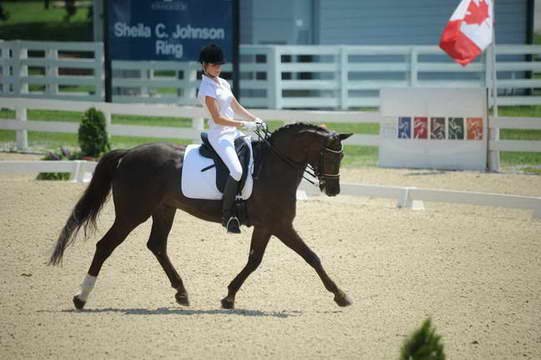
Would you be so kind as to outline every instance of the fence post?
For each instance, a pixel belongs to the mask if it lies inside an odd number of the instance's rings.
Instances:
[[[191,104],[189,103],[195,101],[197,93],[196,94],[197,84],[197,73],[200,67],[200,64],[195,62],[188,62],[183,68],[183,77],[185,85],[184,90],[182,95],[184,99],[181,103]]]
[[[339,63],[340,67],[339,72],[340,80],[339,78],[340,104],[340,108],[345,111],[348,107],[348,52],[346,46],[340,46],[339,55]]]
[[[490,141],[496,141],[500,140],[500,129],[496,127],[489,127],[488,132],[488,138],[487,140],[489,144],[488,149],[488,170],[494,172],[499,171],[500,167],[500,152],[497,150],[494,151],[490,149]],[[493,120],[488,123],[494,125],[494,121],[496,118],[493,114],[491,118]]]
[[[417,188],[413,187],[406,187],[402,191],[397,203],[397,208],[407,208],[415,210],[424,210],[424,202],[421,200],[413,200],[412,197],[410,190],[414,190]]]
[[[58,79],[59,75],[58,66],[56,61],[58,60],[58,49],[48,49],[46,52],[47,65],[46,68],[46,76],[51,78]],[[56,81],[52,82],[48,81],[46,87],[46,91],[47,95],[53,97],[58,94],[59,87]]]
[[[28,50],[25,46],[24,48],[22,45],[18,47],[19,54],[18,58],[19,58],[18,62],[22,60],[24,60],[23,61],[28,59]],[[21,78],[28,79],[28,66],[26,63],[22,65],[19,65],[19,69],[18,76]],[[24,82],[20,81],[19,85],[20,93],[21,94],[27,94],[29,93],[29,89],[28,80]]]
[[[17,40],[10,43],[12,44],[11,50],[12,54],[11,55],[11,69],[12,73],[10,75],[13,77],[11,93],[15,96],[19,96],[21,93],[21,71],[20,46],[20,42],[21,41]]]
[[[111,130],[112,120],[112,116],[110,111],[103,111],[104,116],[105,120],[106,131],[108,139],[111,139]]]
[[[95,42],[94,54],[95,66],[94,64],[95,94],[97,101],[104,101],[105,97],[105,88],[104,81],[105,83],[104,72],[104,59],[103,42]],[[98,11],[95,8],[94,11]]]
[[[282,109],[282,100],[281,77],[281,54],[278,46],[272,46],[270,54],[267,58],[269,65],[270,94],[270,108],[278,109]]]
[[[81,178],[80,172],[81,174],[81,165],[82,161],[78,160],[76,160],[72,162],[73,169],[70,173],[70,176],[69,181],[72,182],[79,182],[80,176]]]
[[[487,114],[488,129],[487,134],[487,149],[488,153],[487,166],[489,171],[497,172],[500,168],[500,152],[497,150],[491,152],[490,145],[490,141],[498,141],[500,138],[500,130],[495,126],[495,122],[499,115],[498,112],[498,99],[496,63],[495,50],[491,45],[486,53],[486,59],[485,64],[486,68],[485,75],[485,83],[490,86],[488,89],[488,105],[489,109],[492,109],[492,114]]]
[[[192,118],[192,128],[198,132],[200,132],[204,131],[204,118]],[[198,138],[193,139],[193,143],[196,144],[201,144],[202,142],[199,136]]]
[[[409,76],[410,83],[410,87],[417,87],[418,85],[418,51],[416,47],[411,47],[410,60],[410,78]]]
[[[16,142],[18,150],[26,150],[28,147],[28,136],[26,128],[27,124],[27,109],[23,107],[16,107],[16,120],[21,122],[20,124],[22,129],[16,131]]]
[[[5,81],[9,77],[11,76],[9,69],[8,61],[10,56],[10,47],[7,42],[0,40],[0,75],[4,80],[0,84],[0,93],[4,94],[8,94],[10,92],[9,85],[10,81]]]

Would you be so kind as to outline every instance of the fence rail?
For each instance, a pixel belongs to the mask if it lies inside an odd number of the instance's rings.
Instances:
[[[203,110],[198,107],[179,106],[158,104],[120,104],[97,102],[45,100],[30,100],[23,98],[0,98],[0,108],[7,108],[16,110],[16,119],[0,119],[0,129],[17,131],[17,145],[20,150],[28,147],[27,130],[36,131],[71,133],[77,133],[79,124],[75,123],[48,121],[28,121],[26,112],[30,109],[74,111],[84,112],[92,107],[104,112],[109,133],[116,136],[126,136],[168,138],[189,139],[195,142],[200,142],[200,133],[204,127]],[[257,109],[253,110],[261,118],[280,121],[287,123],[297,122],[330,123],[380,123],[384,117],[378,112],[340,111],[312,111]],[[496,154],[501,151],[541,152],[541,141],[509,140],[500,140],[499,135],[500,128],[541,130],[541,123],[540,119],[508,117],[495,118],[489,120],[489,127],[494,136],[489,141],[488,150]],[[110,123],[113,114],[191,118],[193,125],[189,128],[139,126],[131,125],[117,125]],[[380,146],[380,135],[355,134],[345,141],[345,145],[370,146]]]
[[[357,184],[351,184],[345,183],[341,185],[341,194],[348,195],[366,197],[386,198],[395,199],[399,208],[415,208],[414,202],[438,202],[462,204],[499,207],[523,209],[533,209],[533,218],[541,220],[541,197],[522,196],[501,194],[446,190],[440,189],[426,189],[414,187],[387,186],[383,185]],[[320,193],[317,188],[304,181],[301,184],[300,189],[310,195],[319,195]]]
[[[63,99],[68,99],[92,101],[102,101],[104,97],[103,47],[102,43],[88,42],[44,42],[22,41],[0,41],[0,96],[8,96],[34,98]]]
[[[67,161],[41,161],[0,161],[0,173],[29,173],[31,174],[43,172],[61,172],[70,173],[70,181],[79,183],[88,182],[94,171],[97,163],[83,160]]]
[[[297,108],[348,109],[366,107],[379,107],[379,91],[384,87],[491,87],[491,63],[485,55],[465,68],[452,62],[437,46],[293,46],[243,45],[240,49],[240,83],[242,103],[249,107],[278,109]],[[103,43],[0,41],[0,96],[100,101],[104,100]],[[192,62],[154,61],[113,61],[113,102],[130,103],[154,103],[194,105],[199,64]],[[541,72],[541,45],[496,45],[498,105],[541,105],[541,97],[536,89],[541,88],[541,81],[532,77],[532,73]],[[231,72],[231,65],[225,65],[224,72]]]

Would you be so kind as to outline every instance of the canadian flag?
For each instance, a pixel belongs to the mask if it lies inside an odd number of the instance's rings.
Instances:
[[[487,48],[493,40],[493,5],[491,0],[462,0],[450,19],[442,33],[439,46],[443,50],[458,63],[465,66],[471,62]]]

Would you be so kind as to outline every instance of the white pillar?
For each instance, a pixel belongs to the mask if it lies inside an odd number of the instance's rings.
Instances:
[[[20,121],[21,129],[16,131],[16,139],[17,149],[21,151],[27,150],[28,146],[28,136],[26,128],[27,124],[27,109],[22,107],[16,107],[16,120]]]
[[[203,132],[204,130],[204,118],[193,118],[192,121],[192,128],[198,132]],[[195,144],[201,144],[202,141],[201,141],[200,137],[198,137],[192,141]]]

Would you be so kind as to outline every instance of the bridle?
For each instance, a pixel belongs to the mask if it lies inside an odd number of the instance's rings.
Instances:
[[[344,153],[343,152],[343,146],[341,143],[341,146],[340,150],[336,150],[332,149],[327,146],[323,147],[320,153],[320,159],[317,171],[315,173],[319,179],[323,178],[324,179],[338,179],[340,175],[339,174],[339,169],[338,169],[336,174],[329,174],[325,173],[320,169],[324,169],[324,162],[325,152],[329,152],[333,154],[337,154],[339,156]]]
[[[265,143],[274,154],[283,161],[298,171],[303,171],[303,178],[314,186],[318,186],[312,179],[305,176],[308,174],[313,178],[317,178],[320,187],[325,184],[327,180],[339,180],[339,168],[335,174],[324,173],[325,163],[324,159],[327,152],[339,156],[343,155],[343,144],[338,151],[327,146],[323,146],[320,152],[319,160],[317,168],[310,164],[300,163],[291,159],[276,149],[268,140],[271,134],[272,133],[265,128],[261,127],[255,130],[255,132],[259,139]]]

